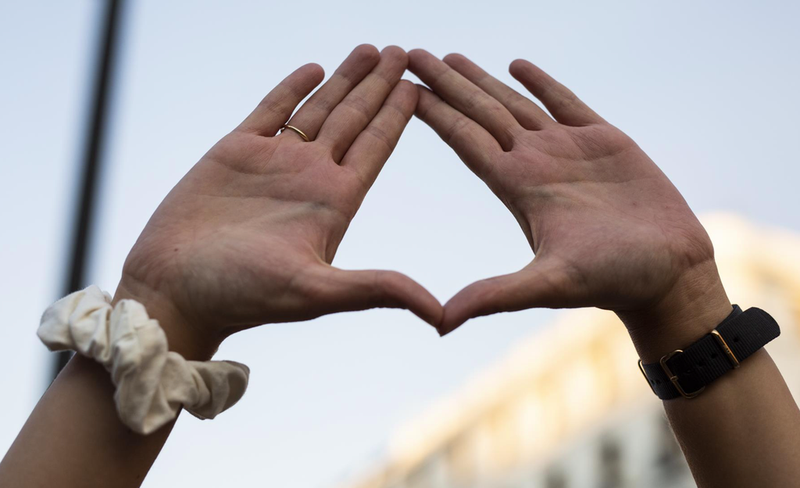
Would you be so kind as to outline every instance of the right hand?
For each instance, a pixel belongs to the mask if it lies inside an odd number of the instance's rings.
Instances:
[[[695,319],[699,313],[722,319],[730,312],[730,304],[719,281],[710,239],[676,188],[634,141],[600,117],[571,92],[528,61],[518,60],[511,64],[510,73],[547,107],[552,116],[460,55],[449,55],[442,61],[423,50],[410,51],[410,69],[430,88],[420,87],[416,114],[447,142],[474,173],[484,181],[516,217],[536,256],[531,263],[518,272],[472,283],[447,302],[440,333],[448,333],[472,317],[535,307],[563,308],[592,306],[613,310],[622,317],[634,337],[642,328],[646,337],[655,334],[657,328],[675,323],[679,312]]]
[[[407,308],[432,325],[440,322],[442,307],[428,291],[402,273],[379,270],[346,271],[330,265],[350,222],[399,139],[417,103],[417,93],[413,84],[400,80],[407,66],[407,54],[398,47],[387,47],[381,54],[372,46],[358,46],[326,84],[307,101],[289,121],[295,108],[325,76],[318,64],[302,66],[276,87],[241,125],[215,145],[174,188],[155,212],[127,258],[116,299],[133,298],[145,304],[167,333],[170,346],[182,349],[185,355],[209,357],[224,338],[233,332],[265,323],[306,320],[330,313],[382,307]],[[287,121],[309,135],[310,143],[291,130],[275,135]]]

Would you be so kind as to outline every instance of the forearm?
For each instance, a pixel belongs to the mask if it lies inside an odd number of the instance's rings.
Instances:
[[[741,368],[730,371],[706,387],[703,393],[692,399],[679,398],[663,402],[668,418],[696,480],[700,488],[742,486],[782,487],[794,485],[800,477],[800,412],[781,375],[768,353],[762,349],[741,363]],[[620,314],[629,326],[640,356],[645,363],[657,362],[661,356],[689,345],[714,329],[732,310],[714,269],[709,282],[693,277],[678,286],[675,294],[663,306],[673,311],[669,313],[664,310],[650,316]],[[641,330],[634,321],[658,321],[658,327]]]
[[[109,373],[101,364],[77,354],[59,375],[42,397],[0,465],[0,488],[25,486],[96,487],[136,487],[140,485],[159,453],[172,429],[174,421],[147,436],[135,433],[120,420],[114,398],[115,389]],[[134,296],[129,288],[120,284],[114,303],[123,298],[132,298],[146,305],[150,317],[157,319],[167,336],[170,349],[189,359],[208,359],[214,351],[212,346],[199,347],[196,341],[189,341],[176,316],[153,296]]]
[[[99,364],[81,356],[75,356],[42,397],[0,465],[0,487],[104,487],[113,486],[122,488],[139,487],[170,433],[174,422],[147,437],[134,433],[119,420],[114,401],[114,388],[108,372]]]
[[[664,402],[667,416],[695,477],[700,487],[783,487],[794,486],[800,477],[800,412],[781,375],[768,353],[762,349],[742,363],[742,367],[721,377],[695,399],[681,398]]]

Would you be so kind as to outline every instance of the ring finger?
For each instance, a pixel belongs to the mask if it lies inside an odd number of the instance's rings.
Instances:
[[[332,111],[363,78],[376,66],[380,59],[380,52],[373,45],[363,44],[355,48],[339,67],[327,82],[308,99],[294,115],[287,124],[297,128],[307,135],[310,141],[315,140],[323,124]],[[292,130],[282,132],[281,137],[292,137],[301,140],[302,136]]]

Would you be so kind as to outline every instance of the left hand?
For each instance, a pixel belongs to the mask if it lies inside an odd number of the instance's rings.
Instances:
[[[319,65],[309,64],[298,69],[277,86],[242,124],[216,144],[172,190],[150,220],[127,258],[116,299],[134,298],[145,303],[151,315],[160,320],[171,344],[192,356],[210,356],[222,340],[233,332],[265,323],[306,320],[330,313],[381,307],[407,308],[434,326],[441,318],[442,306],[427,290],[403,274],[390,271],[347,271],[331,266],[336,250],[358,208],[399,139],[417,104],[417,91],[412,83],[399,80],[407,67],[407,54],[400,48],[388,47],[380,54],[373,46],[358,46],[326,84],[309,99],[288,123],[305,132],[312,142],[305,142],[298,133],[288,130],[276,135],[298,105],[325,76]]]
[[[710,239],[677,189],[633,140],[599,116],[566,88],[528,61],[518,60],[511,64],[510,73],[549,109],[550,114],[461,55],[449,55],[442,61],[423,50],[410,51],[410,68],[429,88],[421,87],[417,115],[445,140],[473,172],[483,180],[516,217],[536,256],[519,272],[475,282],[458,293],[446,304],[441,333],[448,333],[472,317],[535,307],[599,307],[619,313],[632,335],[645,338],[657,348],[703,335],[709,324],[715,324],[730,312],[731,306],[719,280]],[[669,327],[670,338],[656,337]],[[698,330],[689,330],[689,324],[698,324]]]

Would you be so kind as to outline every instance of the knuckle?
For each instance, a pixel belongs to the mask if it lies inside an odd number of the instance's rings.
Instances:
[[[446,138],[445,142],[450,145],[460,139],[467,127],[469,123],[468,119],[464,117],[458,117],[448,128],[445,132]]]
[[[347,176],[350,186],[355,189],[355,194],[360,195],[364,195],[368,192],[372,185],[372,183],[363,172],[349,166],[344,167],[348,168],[345,173]],[[347,215],[351,221],[355,215],[357,208],[351,212],[347,212]]]
[[[353,112],[366,123],[371,119],[372,111],[369,101],[362,96],[357,94],[351,93],[342,103],[343,106]]]
[[[404,275],[393,271],[384,271],[382,272],[376,272],[375,282],[376,288],[380,290],[380,297],[383,306],[398,306],[402,301],[400,297],[403,285],[406,279]]]
[[[321,97],[312,97],[306,105],[316,111],[325,113],[329,113],[334,109],[336,104],[334,100],[328,97]]]
[[[386,285],[387,279],[383,273],[373,272],[372,281],[373,304],[377,307],[386,307],[389,303],[389,294]]]
[[[474,91],[468,95],[464,102],[465,107],[468,111],[480,109],[481,107],[485,105],[485,101],[483,99],[482,94],[477,91]]]
[[[268,99],[264,99],[259,105],[260,110],[266,112],[272,116],[281,117],[285,116],[285,111],[283,108],[283,102],[279,100]]]
[[[442,66],[435,65],[437,66],[431,69],[430,77],[431,81],[428,85],[436,91],[443,86],[442,85],[447,83],[447,79],[452,77],[455,73],[453,69],[446,65]]]
[[[367,76],[371,81],[383,86],[374,86],[370,89],[377,92],[380,91],[384,91],[384,93],[388,93],[393,87],[399,77],[393,74],[391,70],[380,70]]]
[[[533,103],[528,99],[516,92],[513,91],[507,95],[503,103],[507,106],[513,110],[522,110],[529,109]]]
[[[416,109],[418,113],[420,118],[424,120],[429,118],[429,114],[431,114],[432,110],[436,107],[442,102],[431,96],[431,97],[427,96],[421,96],[418,104]]]
[[[387,149],[391,152],[395,147],[395,142],[393,138],[382,128],[372,123],[366,130],[367,134],[376,140]]]

